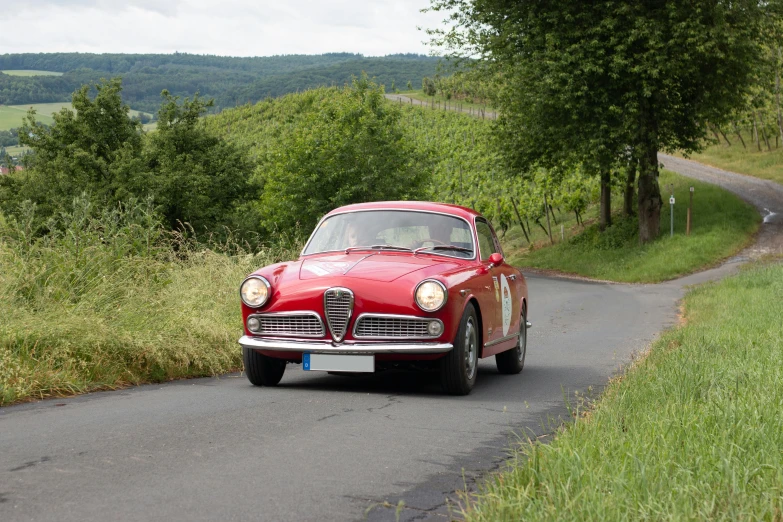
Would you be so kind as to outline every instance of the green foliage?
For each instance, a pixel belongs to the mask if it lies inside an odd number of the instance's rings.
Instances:
[[[181,101],[164,90],[157,132],[144,136],[139,121],[131,117],[120,95],[122,88],[119,78],[96,85],[96,96],[92,99],[87,85],[73,94],[73,110],[65,107],[53,115],[54,123],[48,127],[37,121],[32,109],[19,133],[22,144],[30,147],[34,153],[27,157],[25,172],[0,180],[0,205],[8,215],[17,213],[21,202],[30,201],[37,205],[38,225],[44,233],[55,222],[48,219],[64,211],[68,212],[74,197],[86,191],[98,208],[113,207],[130,199],[152,196],[160,214],[171,229],[183,227],[185,222],[201,236],[207,233],[227,235],[227,229],[241,229],[246,233],[257,232],[258,222],[249,203],[259,197],[259,189],[250,180],[254,166],[246,151],[209,133],[201,119],[210,105],[197,97]]]
[[[783,307],[779,298],[783,290],[783,264],[756,266],[735,277],[691,291],[685,300],[687,325],[667,333],[653,345],[648,355],[620,379],[612,381],[597,406],[583,417],[579,402],[574,410],[576,421],[553,440],[543,443],[532,441],[521,443],[517,459],[504,472],[491,478],[466,509],[466,521],[571,520],[777,520],[783,510],[783,418],[779,414],[783,396]]]
[[[435,81],[428,77],[424,77],[422,80],[422,88],[425,95],[429,96],[433,96],[437,93],[437,89]]]
[[[251,210],[249,203],[259,197],[258,186],[251,182],[253,163],[244,151],[207,131],[201,118],[212,102],[203,102],[197,95],[193,100],[186,99],[180,104],[177,98],[164,90],[156,131],[148,135],[143,154],[144,174],[128,172],[129,194],[153,194],[167,225],[173,229],[186,222],[198,233],[221,233],[220,227],[240,228],[246,231],[256,231],[257,225],[248,214]]]
[[[382,90],[364,76],[341,90],[333,89],[330,96],[323,100],[317,111],[309,112],[286,131],[272,149],[261,158],[259,171],[264,187],[261,209],[266,229],[289,228],[299,222],[305,230],[311,229],[322,215],[337,206],[368,201],[420,198],[424,195],[422,189],[427,179],[425,165],[405,136],[400,124],[401,112],[394,106],[386,102]]]
[[[705,4],[683,1],[661,3],[619,2],[506,2],[494,0],[432,0],[433,9],[450,12],[451,28],[434,32],[434,42],[462,57],[482,56],[481,67],[504,78],[493,105],[499,108],[498,142],[508,169],[516,173],[528,173],[537,163],[548,168],[566,162],[577,162],[605,177],[613,163],[632,151],[640,166],[639,203],[640,240],[649,241],[657,234],[661,203],[657,177],[657,151],[696,150],[705,134],[704,121],[724,118],[743,104],[763,60],[764,20],[775,16],[779,2],[721,1]]]
[[[84,86],[72,95],[73,110],[64,108],[53,116],[54,124],[48,127],[36,121],[35,112],[32,108],[19,131],[21,145],[28,146],[35,151],[23,176],[9,179],[5,184],[8,190],[3,199],[6,212],[13,210],[9,206],[25,200],[33,201],[39,206],[41,215],[46,218],[65,208],[74,197],[85,191],[92,193],[99,200],[114,201],[114,195],[122,182],[123,172],[128,170],[127,164],[140,156],[142,145],[141,126],[129,118],[127,105],[123,104],[120,97],[121,85],[118,79],[96,85],[96,97],[91,100],[88,86]]]

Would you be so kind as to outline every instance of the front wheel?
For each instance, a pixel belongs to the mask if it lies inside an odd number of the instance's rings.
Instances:
[[[475,310],[472,304],[468,304],[461,320],[454,346],[454,348],[441,359],[440,373],[442,386],[447,393],[454,395],[468,395],[475,384],[477,372],[480,333],[478,327],[478,322]]]
[[[251,349],[243,348],[243,359],[246,376],[253,385],[260,386],[276,386],[281,380],[285,370],[286,365],[286,361],[266,356]]]
[[[520,321],[520,334],[518,340],[517,346],[509,350],[496,354],[496,363],[498,371],[503,374],[518,374],[523,370],[526,353],[527,330],[526,313],[525,307],[523,308]]]

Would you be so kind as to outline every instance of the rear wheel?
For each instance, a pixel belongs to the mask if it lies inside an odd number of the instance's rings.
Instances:
[[[478,327],[478,322],[475,310],[472,304],[468,304],[462,317],[453,349],[441,359],[440,373],[442,386],[447,393],[454,395],[467,395],[472,389],[476,381],[477,371],[480,333]]]
[[[260,386],[276,386],[280,381],[284,373],[287,361],[266,356],[251,349],[243,348],[243,359],[246,376],[253,385]]]
[[[526,353],[527,324],[526,319],[526,309],[523,308],[520,321],[520,334],[518,340],[517,346],[507,351],[496,354],[496,363],[498,371],[503,374],[518,374],[523,370]]]

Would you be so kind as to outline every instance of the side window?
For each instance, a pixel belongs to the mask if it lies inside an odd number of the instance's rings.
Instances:
[[[487,261],[492,253],[498,252],[491,228],[489,226],[486,222],[477,219],[476,224],[476,229],[478,238],[480,253],[480,257],[482,261]]]

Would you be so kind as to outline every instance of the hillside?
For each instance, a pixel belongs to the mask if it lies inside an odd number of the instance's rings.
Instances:
[[[216,99],[215,111],[265,98],[327,85],[341,85],[364,72],[389,88],[393,81],[400,88],[410,82],[418,88],[423,77],[435,75],[439,58],[408,54],[370,57],[349,53],[334,53],[319,55],[293,55],[262,57],[230,57],[184,54],[115,54],[42,53],[38,54],[0,54],[0,70],[15,71],[13,75],[0,73],[0,105],[13,105],[69,101],[71,93],[85,84],[96,83],[100,78],[123,77],[123,100],[138,110],[154,112],[160,104],[160,92],[165,89],[178,96],[191,96],[197,92],[205,97]],[[59,72],[60,76],[19,76],[19,70]]]

